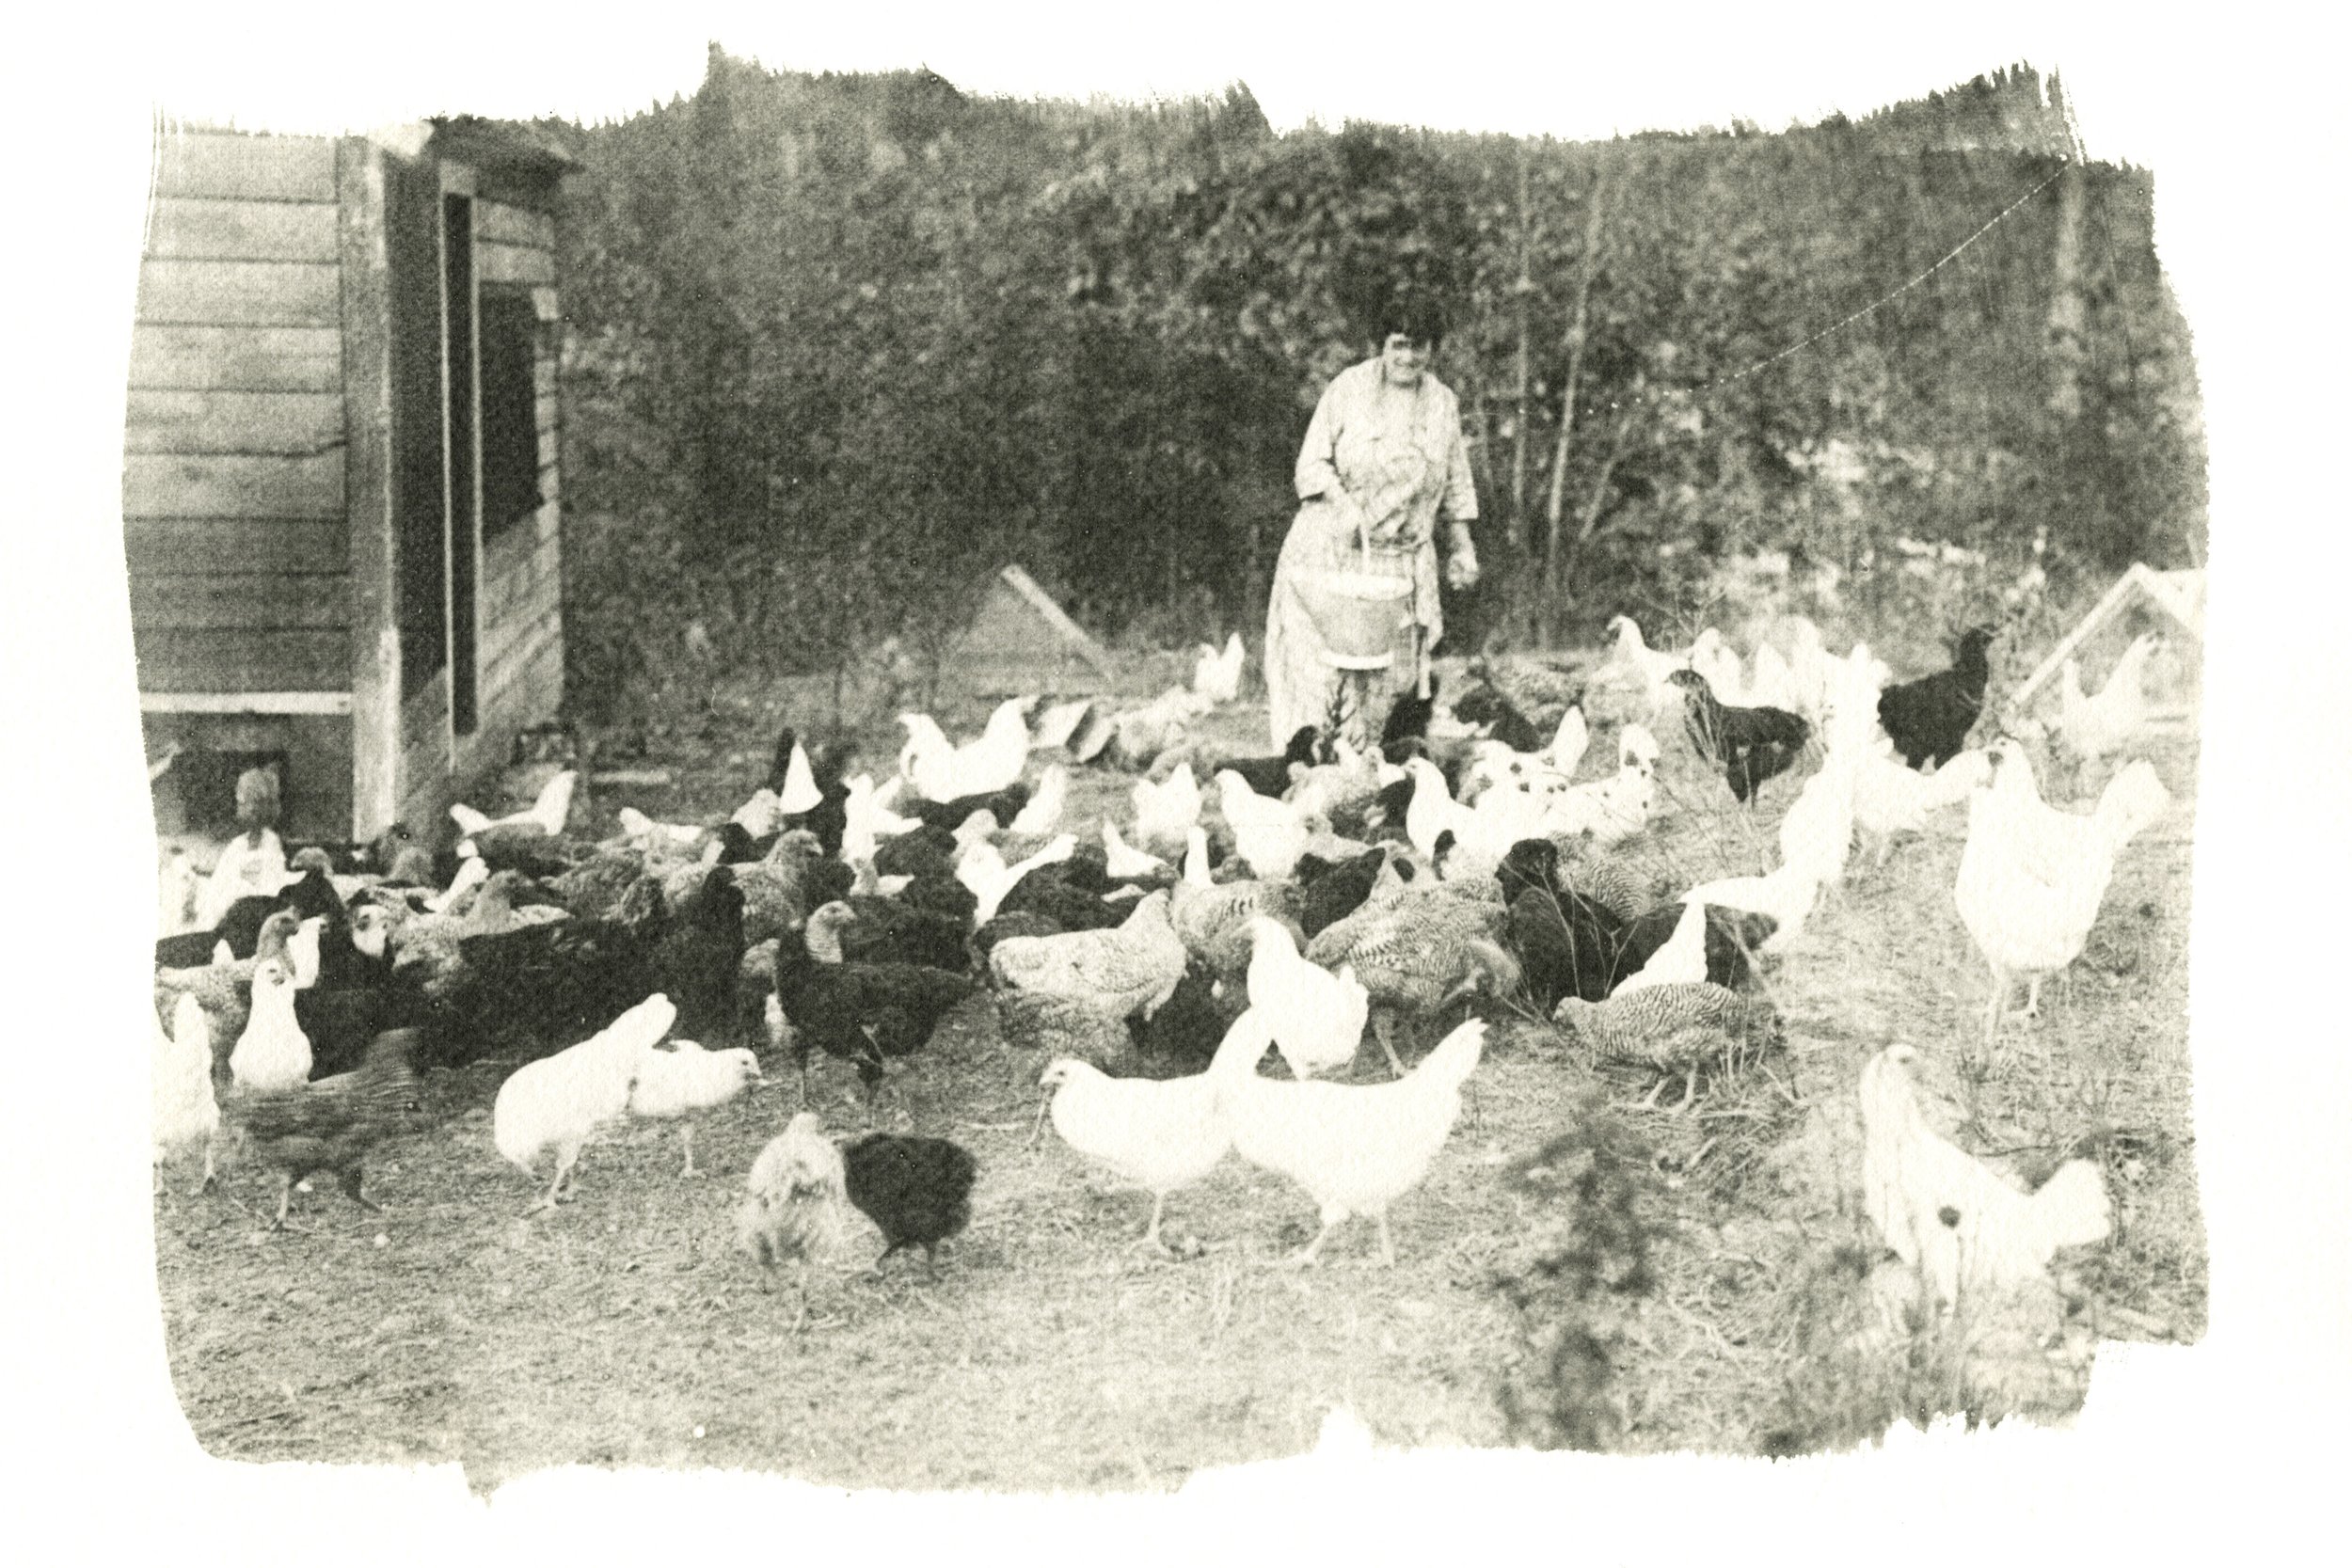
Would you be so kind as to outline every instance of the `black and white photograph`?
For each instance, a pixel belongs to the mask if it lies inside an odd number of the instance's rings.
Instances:
[[[2330,610],[2340,499],[2287,515],[2265,488],[2331,466],[2333,392],[2263,381],[2292,410],[2251,446],[2244,344],[2336,354],[2333,236],[2281,237],[2279,278],[2196,251],[2247,234],[2183,223],[2140,59],[2192,70],[2196,49],[1986,25],[1833,68],[1802,37],[1867,16],[1794,10],[1724,36],[1655,16],[1546,64],[1579,19],[1373,12],[1319,60],[1323,20],[1066,12],[827,24],[755,8],[617,24],[600,39],[425,8],[234,56],[235,17],[174,21],[111,93],[94,286],[92,464],[54,509],[87,539],[95,631],[11,650],[11,700],[87,688],[23,730],[32,911],[65,953],[21,1051],[98,1058],[103,1141],[109,1323],[196,1491],[428,1477],[448,1518],[566,1477],[788,1482],[832,1497],[1279,1497],[1285,1465],[1506,1461],[1528,1498],[1673,1511],[1822,1487],[1907,1452],[1990,1551],[2014,1528],[1954,1479],[1990,1452],[2076,1464],[2137,1370],[2185,1455],[2234,1442],[2194,1400],[2271,1400],[2233,1342],[2302,1368],[2315,1422],[2344,1368],[2340,1027],[2311,1017],[2345,827]],[[75,796],[103,860],[40,832],[47,792]],[[2304,229],[2340,218],[2344,198],[2269,172]],[[89,1151],[32,1153],[35,1191],[78,1183]]]

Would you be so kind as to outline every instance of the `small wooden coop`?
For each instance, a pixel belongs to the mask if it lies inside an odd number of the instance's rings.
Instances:
[[[466,117],[362,136],[269,135],[175,127],[160,135],[130,364],[122,497],[132,617],[148,752],[176,753],[155,785],[159,832],[219,833],[229,819],[236,772],[262,762],[278,765],[290,839],[366,840],[398,819],[420,827],[441,815],[459,783],[502,763],[516,730],[552,716],[563,694],[556,225],[566,156],[523,127]]]

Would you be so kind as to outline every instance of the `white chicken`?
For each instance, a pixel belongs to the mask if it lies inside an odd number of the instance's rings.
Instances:
[[[1239,773],[1225,768],[1215,774],[1223,816],[1234,833],[1236,852],[1258,879],[1287,879],[1294,875],[1299,856],[1304,852],[1311,832],[1302,814],[1293,804],[1256,794]]]
[[[1612,619],[1609,628],[1615,638],[1609,665],[1625,669],[1638,676],[1644,684],[1652,713],[1674,712],[1683,705],[1683,698],[1668,678],[1675,670],[1691,666],[1688,657],[1645,646],[1639,626],[1630,617],[1620,615]]]
[[[1137,780],[1131,792],[1135,819],[1133,842],[1138,848],[1163,855],[1182,854],[1188,831],[1200,822],[1203,799],[1189,763],[1179,765],[1166,780],[1155,784],[1146,780]]]
[[[1105,860],[1105,876],[1114,880],[1149,878],[1169,872],[1170,868],[1167,861],[1134,848],[1124,841],[1115,823],[1105,818],[1100,827]]]
[[[551,1149],[556,1155],[553,1181],[532,1211],[553,1208],[565,1195],[584,1146],[591,1138],[626,1119],[638,1073],[645,1057],[675,1023],[677,1009],[666,995],[657,992],[626,1012],[592,1038],[518,1069],[502,1083],[493,1105],[493,1142],[501,1155],[535,1180],[537,1159]]]
[[[748,1195],[735,1216],[739,1243],[753,1259],[764,1266],[799,1262],[801,1287],[795,1330],[806,1320],[808,1268],[833,1255],[846,1235],[848,1210],[845,1164],[837,1146],[824,1134],[818,1115],[804,1111],[793,1117],[784,1132],[769,1142],[754,1162],[747,1181]]]
[[[1705,945],[1706,904],[1693,896],[1686,897],[1683,911],[1667,942],[1656,950],[1642,968],[1619,981],[1611,996],[1628,995],[1657,985],[1700,983],[1708,978]]]
[[[1335,974],[1300,956],[1287,928],[1272,919],[1258,915],[1248,922],[1252,942],[1247,980],[1249,1004],[1262,1014],[1286,1064],[1301,1081],[1318,1072],[1344,1068],[1354,1059],[1369,1017],[1369,992],[1357,979],[1352,966],[1343,965]]]
[[[847,782],[841,859],[850,862],[873,859],[882,839],[898,836],[920,826],[920,819],[901,816],[889,810],[869,775],[861,774]]]
[[[1031,731],[1030,750],[1057,750],[1068,747],[1077,734],[1093,705],[1091,699],[1077,699],[1042,707]]]
[[[1069,774],[1066,767],[1054,763],[1045,768],[1034,789],[1029,800],[1013,817],[1008,830],[1012,834],[1024,836],[1041,836],[1053,833],[1059,825],[1068,795]]]
[[[729,820],[742,829],[748,836],[755,840],[769,838],[782,832],[785,813],[781,798],[774,790],[764,785],[755,791],[731,816]]]
[[[1005,789],[1019,780],[1030,747],[1025,717],[1027,699],[1012,697],[994,708],[979,738],[960,747],[951,746],[936,722],[922,715],[900,715],[911,736],[900,758],[902,774],[924,798],[940,803]]]
[[[1655,776],[1633,768],[1623,768],[1614,775],[1576,786],[1549,801],[1543,824],[1544,836],[1589,834],[1595,843],[1608,847],[1645,831],[1656,797]]]
[[[1818,626],[1806,616],[1790,616],[1786,623],[1791,649],[1788,661],[1796,706],[1794,710],[1817,725],[1823,721],[1829,700],[1832,664]]]
[[[629,1091],[628,1114],[641,1118],[677,1120],[680,1125],[684,1160],[681,1177],[697,1175],[693,1153],[694,1116],[726,1103],[764,1078],[754,1052],[740,1048],[712,1052],[691,1040],[671,1041],[669,1049],[650,1049],[640,1057],[635,1082]]]
[[[1246,650],[1242,635],[1237,631],[1231,634],[1221,652],[1206,644],[1200,645],[1192,678],[1192,690],[1216,704],[1230,704],[1237,699],[1244,672]]]
[[[1659,744],[1649,730],[1638,723],[1629,723],[1621,729],[1619,740],[1619,766],[1621,769],[1631,768],[1648,775],[1654,775],[1661,753]]]
[[[1986,1026],[1988,1046],[1994,1040],[2012,977],[2021,971],[2029,976],[2027,1015],[2037,1012],[2042,974],[2065,969],[2082,951],[2122,847],[2169,806],[2169,797],[2149,764],[2136,761],[2115,776],[2089,817],[2056,810],[2040,800],[2026,754],[2015,740],[2004,737],[1990,748],[1991,780],[1971,796],[1969,832],[1955,882],[1955,900],[1962,919],[1994,973]]]
[[[1770,642],[1761,642],[1755,648],[1746,688],[1748,705],[1772,707],[1789,712],[1801,712],[1804,705],[1793,667]]]
[[[312,1045],[295,1019],[294,973],[289,965],[274,958],[256,963],[251,982],[249,1021],[231,1052],[229,1064],[233,1084],[240,1088],[264,1092],[280,1092],[296,1088],[308,1082],[313,1062]]]
[[[535,827],[551,837],[562,833],[568,820],[572,800],[580,776],[577,770],[566,769],[550,776],[532,808],[496,820],[476,809],[457,802],[449,808],[450,816],[463,834],[474,835],[495,827]]]
[[[2150,707],[2144,690],[2145,666],[2159,645],[2153,632],[2136,637],[2120,657],[2105,685],[2094,697],[2084,694],[2078,662],[2071,657],[2064,661],[2061,672],[2059,734],[2074,756],[2084,763],[2104,758],[2121,751],[2147,721]]]
[[[1829,752],[1821,768],[1807,780],[1779,824],[1778,838],[1784,865],[1804,867],[1804,874],[1821,883],[1835,885],[1842,878],[1853,833],[1856,781],[1863,758],[1852,751]]]
[[[1936,812],[1965,801],[1973,791],[1990,778],[1992,768],[1989,753],[1979,748],[1961,752],[1931,774],[1917,773],[1893,755],[1891,742],[1882,740],[1857,766],[1853,800],[1854,823],[1867,844],[1874,844],[1873,863],[1884,864],[1898,833],[1923,832]]]
[[[2101,1172],[2093,1162],[2076,1159],[2060,1166],[2039,1190],[2027,1196],[1927,1125],[1905,1068],[1917,1057],[1913,1048],[1899,1043],[1878,1053],[1863,1068],[1859,1094],[1865,1131],[1862,1179],[1866,1209],[1897,1256],[1927,1276],[1943,1305],[1955,1304],[1963,1292],[1999,1291],[2041,1278],[2058,1247],[2098,1243],[2110,1233],[2110,1207]]]
[[[1590,732],[1582,708],[1572,703],[1565,711],[1553,739],[1543,754],[1547,765],[1563,780],[1572,780],[1589,745]]]
[[[1739,654],[1728,645],[1714,627],[1707,627],[1694,640],[1690,655],[1690,666],[1701,674],[1719,702],[1730,706],[1753,706],[1757,705],[1751,697],[1742,661]]]
[[[1396,1259],[1387,1215],[1392,1202],[1421,1184],[1458,1117],[1462,1086],[1479,1062],[1486,1024],[1473,1018],[1454,1030],[1411,1072],[1391,1083],[1364,1085],[1264,1079],[1256,1069],[1273,1037],[1267,1019],[1252,1007],[1232,1024],[1210,1067],[1220,1117],[1243,1159],[1296,1181],[1317,1203],[1322,1227],[1291,1262],[1311,1265],[1333,1229],[1351,1215],[1371,1216],[1378,1227],[1381,1262],[1391,1267]]]
[[[786,776],[778,801],[781,812],[787,816],[799,816],[815,810],[823,802],[823,792],[815,778],[812,765],[804,745],[796,739],[787,760]]]
[[[644,851],[658,852],[685,850],[701,839],[707,830],[698,826],[659,822],[633,807],[623,806],[616,815],[624,839],[630,847]]]
[[[1153,1194],[1153,1205],[1142,1243],[1167,1253],[1160,1232],[1167,1196],[1209,1175],[1232,1148],[1232,1137],[1218,1111],[1216,1081],[1210,1072],[1168,1081],[1111,1078],[1085,1061],[1064,1056],[1047,1064],[1040,1083],[1052,1092],[1050,1116],[1057,1133],[1075,1150],[1110,1167],[1118,1176]]]
[[[177,1002],[170,1034],[165,1034],[158,1023],[154,1048],[151,1085],[152,1134],[159,1186],[162,1162],[200,1142],[203,1153],[202,1185],[213,1182],[220,1117],[212,1081],[213,1061],[210,1032],[199,999],[184,992]]]
[[[1075,848],[1075,835],[1065,833],[1057,835],[1035,853],[1008,867],[1001,852],[984,836],[977,837],[964,844],[954,868],[956,878],[976,895],[974,922],[976,927],[992,919],[1004,899],[1026,875],[1043,865],[1069,861]]]
[[[1786,862],[1768,875],[1716,879],[1693,888],[1684,896],[1692,903],[1768,914],[1776,922],[1774,931],[1761,942],[1761,951],[1774,953],[1785,951],[1801,936],[1817,901],[1821,882],[1818,866],[1804,861]]]
[[[449,886],[440,893],[424,900],[426,911],[437,914],[449,912],[461,899],[488,879],[490,872],[486,862],[475,855],[469,855],[460,860]]]
[[[235,836],[223,846],[214,867],[199,887],[196,903],[196,929],[215,929],[238,899],[250,895],[274,896],[290,879],[283,845],[276,832],[266,827]]]

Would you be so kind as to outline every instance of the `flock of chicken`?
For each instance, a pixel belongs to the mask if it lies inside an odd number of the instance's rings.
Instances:
[[[1776,867],[1662,895],[1616,847],[1650,826],[1661,748],[1645,723],[1622,724],[1610,766],[1579,783],[1590,738],[1580,687],[1529,699],[1562,710],[1547,736],[1491,671],[1474,666],[1464,691],[1398,700],[1374,752],[1303,728],[1272,755],[1221,755],[1188,737],[1192,720],[1238,695],[1242,648],[1205,649],[1192,684],[1119,714],[1094,704],[1009,700],[962,745],[916,714],[889,777],[846,776],[850,752],[780,736],[768,782],[725,822],[667,825],[624,808],[619,836],[593,843],[568,833],[576,771],[557,772],[532,809],[500,820],[456,806],[454,847],[434,854],[400,829],[358,851],[285,850],[275,831],[276,776],[259,769],[239,783],[239,832],[205,879],[170,859],[156,980],[157,1156],[200,1147],[207,1186],[227,1132],[279,1174],[278,1226],[298,1180],[328,1173],[358,1202],[363,1159],[414,1112],[421,1067],[521,1057],[492,1108],[495,1150],[536,1180],[551,1160],[542,1210],[571,1196],[583,1148],[629,1118],[676,1119],[691,1175],[693,1117],[765,1082],[757,1044],[797,1066],[804,1108],[818,1053],[850,1064],[872,1101],[961,1013],[984,1014],[1037,1075],[1055,1131],[1073,1148],[1153,1197],[1142,1243],[1162,1250],[1166,1200],[1235,1153],[1301,1187],[1322,1224],[1295,1259],[1311,1263],[1343,1220],[1371,1218],[1390,1262],[1389,1208],[1421,1184],[1450,1133],[1497,1007],[1548,1019],[1587,1061],[1640,1067],[1683,1093],[1778,1039],[1761,957],[1788,950],[1860,840],[1883,863],[1895,839],[1965,800],[1970,823],[1954,898],[1994,976],[1986,1039],[1995,1042],[2011,977],[2060,971],[2080,953],[2121,849],[2168,801],[2144,760],[2122,768],[2089,816],[2048,806],[2015,739],[1966,749],[1983,707],[1992,628],[1966,632],[1952,669],[1899,685],[1862,644],[1835,658],[1802,617],[1745,660],[1711,630],[1682,653],[1653,651],[1622,617],[1609,665],[1752,809],[1764,784],[1819,755],[1778,826]],[[2027,1197],[1931,1132],[1915,1112],[1898,1049],[1872,1061],[1860,1088],[1870,1141],[1863,1180],[1891,1246],[1947,1284],[1964,1272],[1946,1255],[2046,1261],[2050,1247],[2106,1233],[2096,1168]],[[752,1162],[738,1239],[762,1263],[813,1259],[839,1243],[848,1207],[872,1219],[891,1251],[935,1247],[968,1224],[977,1162],[948,1139],[879,1132],[838,1146],[805,1108]],[[2086,698],[2071,667],[2060,725],[2080,755],[2112,755],[2139,729],[2138,643],[2105,692]],[[1128,820],[1064,831],[1072,767],[1138,764]],[[1386,1081],[1351,1082],[1368,1029],[1391,1069]]]

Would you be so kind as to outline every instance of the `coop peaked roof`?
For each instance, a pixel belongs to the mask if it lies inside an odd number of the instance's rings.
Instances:
[[[2021,715],[2069,658],[2137,595],[2154,605],[2201,645],[2205,590],[2203,570],[2156,571],[2137,562],[2123,574],[2009,699],[2009,711]]]

